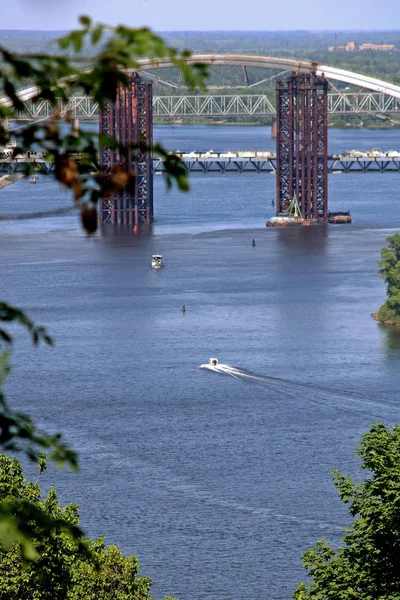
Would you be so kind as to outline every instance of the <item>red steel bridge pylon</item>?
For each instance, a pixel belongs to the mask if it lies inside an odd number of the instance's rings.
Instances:
[[[100,114],[99,124],[100,133],[104,133],[124,144],[145,144],[147,148],[140,148],[132,150],[129,155],[129,164],[126,165],[126,159],[116,150],[105,147],[100,148],[100,164],[103,174],[111,174],[113,167],[120,165],[125,165],[136,174],[134,190],[124,190],[115,193],[109,198],[101,200],[100,213],[100,224],[110,223],[127,224],[135,226],[152,223],[153,217],[153,179],[151,149],[153,139],[152,98],[152,82],[143,80],[136,72],[129,76],[129,85],[118,89],[116,101],[106,103]]]
[[[306,224],[326,222],[328,213],[327,150],[327,97],[328,83],[324,76],[318,76],[314,73],[292,73],[289,77],[276,82],[277,127],[277,166],[276,191],[277,195],[276,208],[277,215],[286,214],[295,195],[303,218]]]

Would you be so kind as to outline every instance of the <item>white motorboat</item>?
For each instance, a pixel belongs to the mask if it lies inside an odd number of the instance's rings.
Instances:
[[[218,359],[216,358],[210,358],[208,361],[208,365],[212,366],[213,367],[218,366]]]
[[[158,269],[162,267],[163,265],[162,255],[158,255],[158,254],[152,256],[152,260],[151,264],[152,268]]]

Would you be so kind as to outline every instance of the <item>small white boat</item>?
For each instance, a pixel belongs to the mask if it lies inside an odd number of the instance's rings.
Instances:
[[[153,255],[151,264],[152,268],[158,269],[162,267],[163,265],[162,255]]]
[[[37,175],[34,175],[30,178],[29,183],[34,184],[36,184],[38,177]]]
[[[211,358],[208,360],[208,364],[213,367],[218,366],[218,359],[216,358]]]

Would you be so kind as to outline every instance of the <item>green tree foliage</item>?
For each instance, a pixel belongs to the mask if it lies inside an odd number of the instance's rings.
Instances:
[[[382,249],[381,254],[381,259],[378,264],[379,266],[379,273],[386,283],[387,291],[387,300],[380,308],[378,314],[378,319],[382,321],[389,321],[395,323],[400,322],[400,234],[397,234],[387,237],[388,247]]]
[[[353,521],[350,527],[346,528],[341,546],[335,551],[326,540],[322,539],[310,550],[306,551],[303,556],[303,563],[311,578],[311,584],[300,583],[294,595],[295,600],[371,600],[375,599],[392,600],[400,600],[400,426],[396,425],[391,432],[382,422],[372,426],[369,431],[362,436],[361,443],[356,453],[362,461],[361,469],[368,472],[368,477],[360,483],[354,483],[351,478],[334,471],[334,484],[338,491],[342,502],[347,505]]]
[[[106,547],[102,538],[92,541],[83,538],[79,540],[71,533],[71,527],[79,528],[78,506],[72,503],[62,508],[53,487],[46,497],[42,498],[39,483],[26,482],[21,465],[17,459],[11,459],[0,453],[0,507],[9,506],[13,514],[24,513],[26,530],[21,538],[24,543],[28,534],[36,553],[36,560],[28,563],[24,561],[21,543],[2,544],[0,548],[0,600],[7,600],[144,600],[150,598],[151,581],[148,577],[139,575],[139,565],[135,556],[125,557],[117,546]],[[40,463],[40,472],[45,471],[45,463],[42,459]]]

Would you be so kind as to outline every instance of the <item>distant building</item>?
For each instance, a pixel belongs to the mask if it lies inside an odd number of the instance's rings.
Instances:
[[[364,43],[359,46],[359,51],[369,50],[376,51],[392,51],[396,48],[394,44],[382,44]]]
[[[367,50],[374,51],[392,51],[396,50],[396,46],[393,44],[383,44],[365,43],[358,46],[358,49],[355,45],[354,41],[349,41],[345,46],[341,45],[342,46],[329,46],[328,49],[329,52],[339,51],[343,51],[352,52],[356,50],[363,51]]]
[[[339,51],[346,51],[351,52],[355,50],[356,49],[354,41],[350,41],[344,46],[332,46],[328,47],[328,51],[330,52]]]

